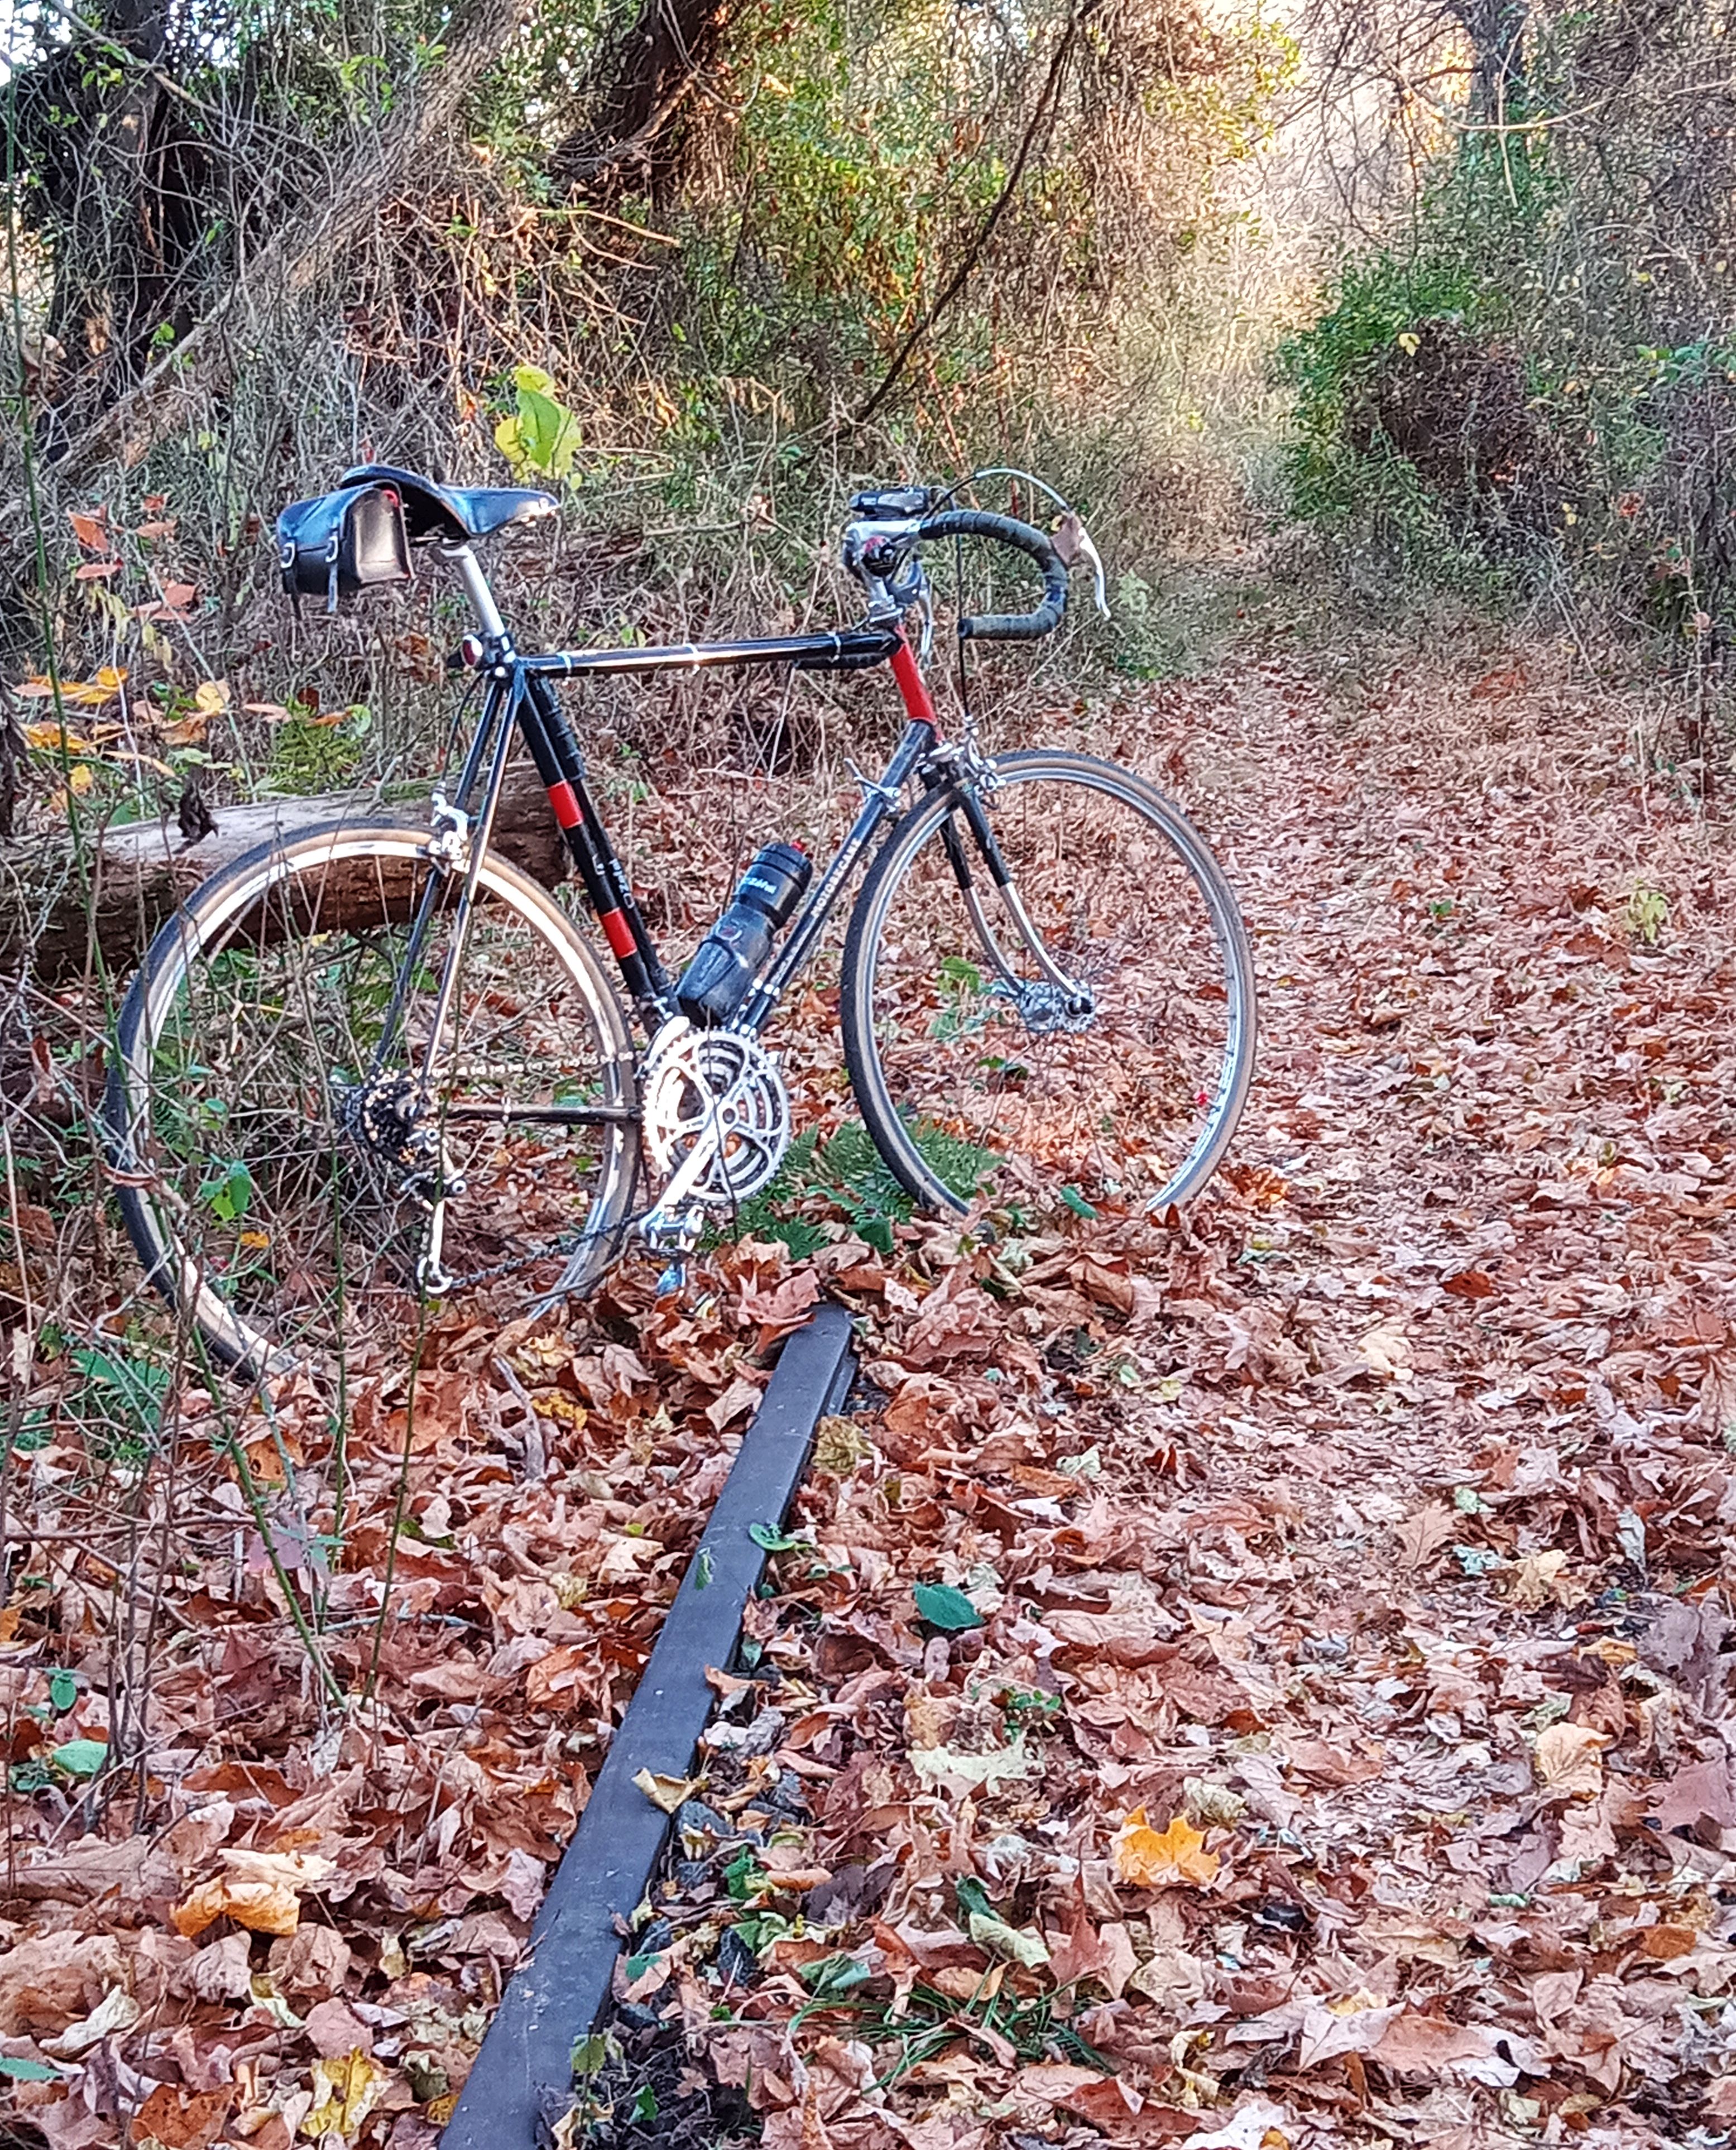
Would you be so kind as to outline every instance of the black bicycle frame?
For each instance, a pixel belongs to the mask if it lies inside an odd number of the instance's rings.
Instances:
[[[889,661],[910,720],[879,782],[865,784],[863,805],[836,853],[791,922],[773,966],[749,993],[737,1026],[758,1035],[810,956],[863,854],[898,809],[902,786],[936,745],[935,714],[915,657],[899,629],[870,626],[840,632],[724,643],[519,655],[502,634],[485,658],[487,683],[479,719],[451,797],[436,796],[436,842],[444,829],[463,840],[444,861],[437,853],[386,1015],[374,1072],[382,1071],[393,1048],[426,931],[462,859],[466,883],[457,900],[457,925],[440,982],[431,1037],[443,1037],[513,736],[523,738],[586,892],[648,1038],[676,1012],[671,983],[588,786],[582,750],[553,688],[555,680],[781,664],[811,669],[855,669]],[[446,1116],[590,1124],[637,1117],[618,1109],[585,1106],[470,1107],[448,1103]],[[433,1083],[438,1047],[424,1065],[422,1087]]]

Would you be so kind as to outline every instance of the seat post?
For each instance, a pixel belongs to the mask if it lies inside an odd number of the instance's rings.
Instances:
[[[474,551],[469,543],[442,546],[443,556],[456,564],[491,654],[512,655],[512,640]]]

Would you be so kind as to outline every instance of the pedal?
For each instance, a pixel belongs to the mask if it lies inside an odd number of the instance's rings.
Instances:
[[[654,1295],[657,1301],[678,1297],[685,1288],[688,1272],[685,1259],[677,1258],[668,1264],[661,1273],[655,1285]]]

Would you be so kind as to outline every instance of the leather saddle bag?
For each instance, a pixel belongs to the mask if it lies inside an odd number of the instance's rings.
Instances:
[[[303,597],[324,597],[327,613],[336,613],[341,601],[368,588],[411,580],[409,548],[402,499],[393,487],[376,483],[354,486],[290,505],[277,518],[276,531],[284,588],[299,601]]]

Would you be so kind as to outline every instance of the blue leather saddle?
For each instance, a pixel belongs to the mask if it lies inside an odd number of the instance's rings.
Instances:
[[[336,491],[292,503],[277,517],[276,533],[284,588],[295,597],[324,596],[328,613],[336,613],[341,600],[368,588],[411,579],[410,546],[426,543],[457,544],[488,537],[511,525],[554,514],[558,502],[549,494],[527,488],[465,488],[447,487],[396,467],[372,464],[347,471]]]

